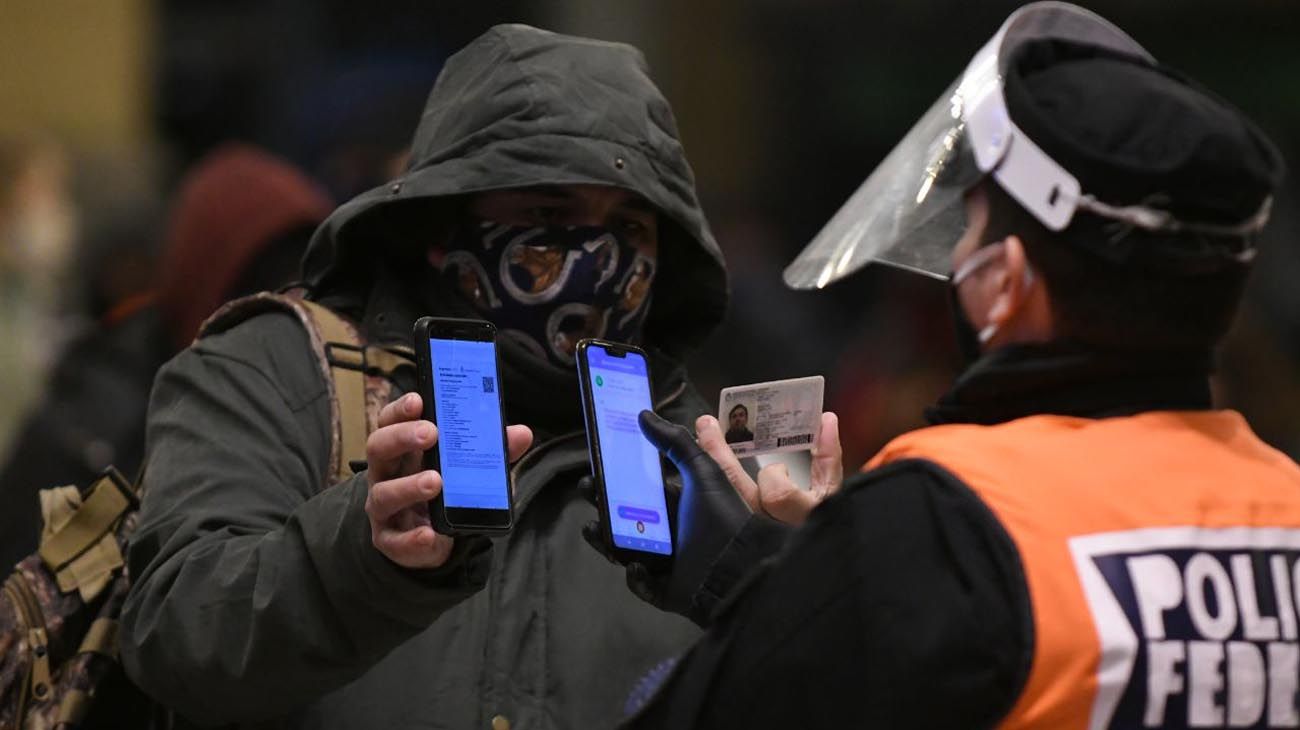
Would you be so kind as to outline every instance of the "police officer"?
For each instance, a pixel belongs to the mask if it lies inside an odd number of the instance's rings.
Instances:
[[[785,273],[794,288],[823,287],[875,260],[949,279],[959,333],[974,361],[928,416],[935,425],[897,438],[793,531],[767,518],[774,511],[797,523],[819,498],[793,489],[779,468],[761,473],[757,485],[743,478],[711,418],[700,419],[697,439],[645,412],[642,429],[683,471],[675,568],[666,575],[631,566],[628,577],[639,594],[710,627],[704,639],[637,687],[633,727],[1296,727],[1300,658],[1300,468],[1259,440],[1236,412],[1212,409],[1208,380],[1213,349],[1231,322],[1282,165],[1274,146],[1236,110],[1155,60],[1123,32],[1084,9],[1044,2],[1018,10]],[[825,423],[818,459],[835,448]]]

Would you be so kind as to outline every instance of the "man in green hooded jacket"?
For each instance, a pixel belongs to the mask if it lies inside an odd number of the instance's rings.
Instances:
[[[578,528],[593,516],[575,484],[589,470],[571,346],[579,337],[597,335],[639,342],[652,354],[656,408],[670,419],[686,424],[708,409],[685,377],[680,358],[719,322],[728,297],[724,264],[699,206],[669,105],[653,84],[640,54],[629,46],[562,36],[522,26],[498,26],[449,59],[431,94],[414,139],[410,169],[400,178],[342,205],[316,233],[303,263],[312,298],[353,320],[371,344],[407,344],[418,315],[480,317],[497,324],[507,419],[531,427],[534,446],[512,467],[517,523],[510,536],[493,540],[436,536],[418,507],[439,488],[433,473],[418,471],[418,453],[436,442],[436,430],[419,419],[419,398],[410,394],[386,405],[367,447],[370,469],[329,487],[330,391],[301,325],[290,314],[266,313],[201,341],[163,368],[152,396],[144,506],[128,560],[134,583],[122,620],[121,653],[131,678],[188,721],[206,725],[298,727],[576,728],[610,726],[622,715],[628,686],[699,635],[690,622],[648,607],[624,590],[624,573],[585,547]],[[528,428],[510,427],[512,458],[529,446]]]

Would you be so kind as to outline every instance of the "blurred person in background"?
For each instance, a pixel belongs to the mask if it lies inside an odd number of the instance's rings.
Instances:
[[[88,230],[90,304],[95,323],[68,345],[52,368],[44,395],[25,419],[0,471],[0,565],[10,565],[36,550],[41,523],[37,490],[67,484],[86,486],[109,464],[131,477],[139,468],[144,455],[146,410],[155,373],[160,366],[192,341],[202,321],[227,299],[284,285],[296,279],[301,256],[313,230],[333,207],[318,186],[283,161],[248,145],[229,145],[216,150],[193,167],[182,180],[167,225],[160,273],[139,260],[152,241],[138,239],[156,235],[147,211],[133,209],[101,230]]]
[[[326,484],[332,431],[330,390],[300,322],[288,312],[259,315],[199,342],[161,370],[149,414],[149,454],[141,519],[128,555],[133,584],[122,618],[122,654],[128,673],[151,695],[195,723],[320,728],[405,727],[583,728],[609,726],[622,714],[626,687],[665,655],[687,646],[699,633],[688,621],[653,609],[626,593],[623,573],[587,549],[578,529],[592,514],[576,486],[589,467],[572,343],[583,335],[642,343],[653,361],[655,398],[665,416],[686,424],[709,409],[688,380],[681,358],[717,326],[727,302],[727,273],[701,209],[670,106],[649,76],[641,53],[631,47],[509,24],[491,29],[450,58],[434,85],[414,137],[410,165],[403,175],[340,206],[318,230],[303,261],[312,298],[350,319],[374,346],[409,347],[416,318],[426,314],[491,320],[496,325],[505,414],[509,427],[511,461],[538,442],[513,468],[515,524],[509,537],[435,535],[425,505],[441,489],[438,474],[419,470],[422,452],[436,445],[437,429],[423,420],[413,372],[399,370],[392,385],[401,396],[384,407],[367,445],[368,468],[337,484]]]
[[[1213,355],[1231,323],[1285,166],[1275,147],[1242,113],[1154,59],[1124,32],[1080,7],[1042,2],[1017,11],[785,273],[795,288],[820,288],[878,261],[948,279],[959,343],[969,365],[927,417],[933,425],[896,438],[843,486],[834,416],[826,413],[814,458],[812,490],[799,490],[778,466],[749,481],[709,416],[698,421],[698,437],[643,411],[641,429],[683,473],[675,562],[665,574],[629,566],[635,592],[710,629],[689,652],[657,669],[634,693],[637,728],[936,727],[1280,727],[1300,724],[1295,577],[1300,569],[1300,467],[1257,437],[1238,412],[1211,409]]]
[[[73,198],[70,164],[65,150],[57,142],[38,134],[0,136],[0,333],[0,444],[7,443],[53,355],[62,333],[59,317],[77,233],[78,213]]]
[[[298,281],[303,253],[316,227],[328,216],[334,206],[322,187],[295,167],[268,152],[246,144],[234,143],[220,147],[195,166],[182,184],[169,227],[159,275],[158,303],[173,353],[190,346],[203,321],[227,300],[262,291],[274,291]]]

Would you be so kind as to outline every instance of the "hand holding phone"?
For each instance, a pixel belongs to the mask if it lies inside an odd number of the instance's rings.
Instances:
[[[729,567],[713,575],[720,558],[736,536],[750,525],[753,514],[750,507],[736,490],[722,467],[685,428],[647,410],[638,414],[638,424],[646,439],[678,468],[682,480],[680,494],[669,500],[674,526],[674,554],[670,564],[648,564],[640,560],[627,562],[625,557],[616,555],[603,538],[597,522],[583,529],[584,538],[611,561],[626,562],[629,588],[641,599],[663,610],[680,614],[702,626],[707,624],[716,604],[743,573],[747,558],[764,557],[780,543],[764,539],[754,540],[741,553],[726,561]],[[594,480],[588,476],[580,486],[593,502],[597,491]],[[770,533],[777,528],[759,528]]]
[[[428,501],[428,512],[433,528],[442,535],[507,533],[513,525],[513,498],[508,469],[508,449],[501,384],[497,363],[495,326],[485,321],[425,317],[416,322],[414,333],[420,393],[423,398],[423,417],[438,427],[437,445],[424,451],[424,467],[439,474],[442,488]]]
[[[423,399],[416,393],[409,393],[382,408],[378,418],[378,428],[368,437],[366,471],[369,490],[365,506],[371,529],[371,541],[376,549],[397,565],[415,569],[439,567],[447,561],[454,544],[452,537],[436,531],[431,523],[428,502],[442,490],[442,477],[437,471],[423,469],[424,451],[436,445],[439,434],[433,424],[423,419]],[[528,426],[512,425],[507,428],[508,458],[513,463],[530,447],[533,437]]]
[[[368,491],[365,508],[371,526],[371,542],[376,549],[396,564],[409,568],[433,568],[443,565],[450,555],[453,544],[451,537],[435,532],[429,521],[427,502],[442,486],[438,474],[422,470],[423,451],[436,443],[436,430],[431,423],[422,420],[422,399],[416,394],[408,394],[387,405],[379,412],[377,429],[369,435],[366,446]]]
[[[638,562],[649,565],[667,565],[673,553],[672,527],[667,506],[661,458],[658,451],[641,433],[637,420],[641,411],[652,409],[648,358],[642,350],[633,346],[597,340],[584,340],[578,343],[576,352],[592,472],[596,487],[603,536],[614,557],[621,562]]]

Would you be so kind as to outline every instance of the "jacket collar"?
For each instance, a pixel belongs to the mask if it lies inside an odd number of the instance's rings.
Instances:
[[[1003,347],[984,356],[961,374],[952,389],[924,414],[931,424],[959,423],[994,424],[1032,415],[1050,414],[1094,418],[1127,415],[1149,410],[1201,410],[1211,408],[1209,377],[1212,370],[1212,355],[1207,351],[1152,353],[1101,352],[1070,342]]]

